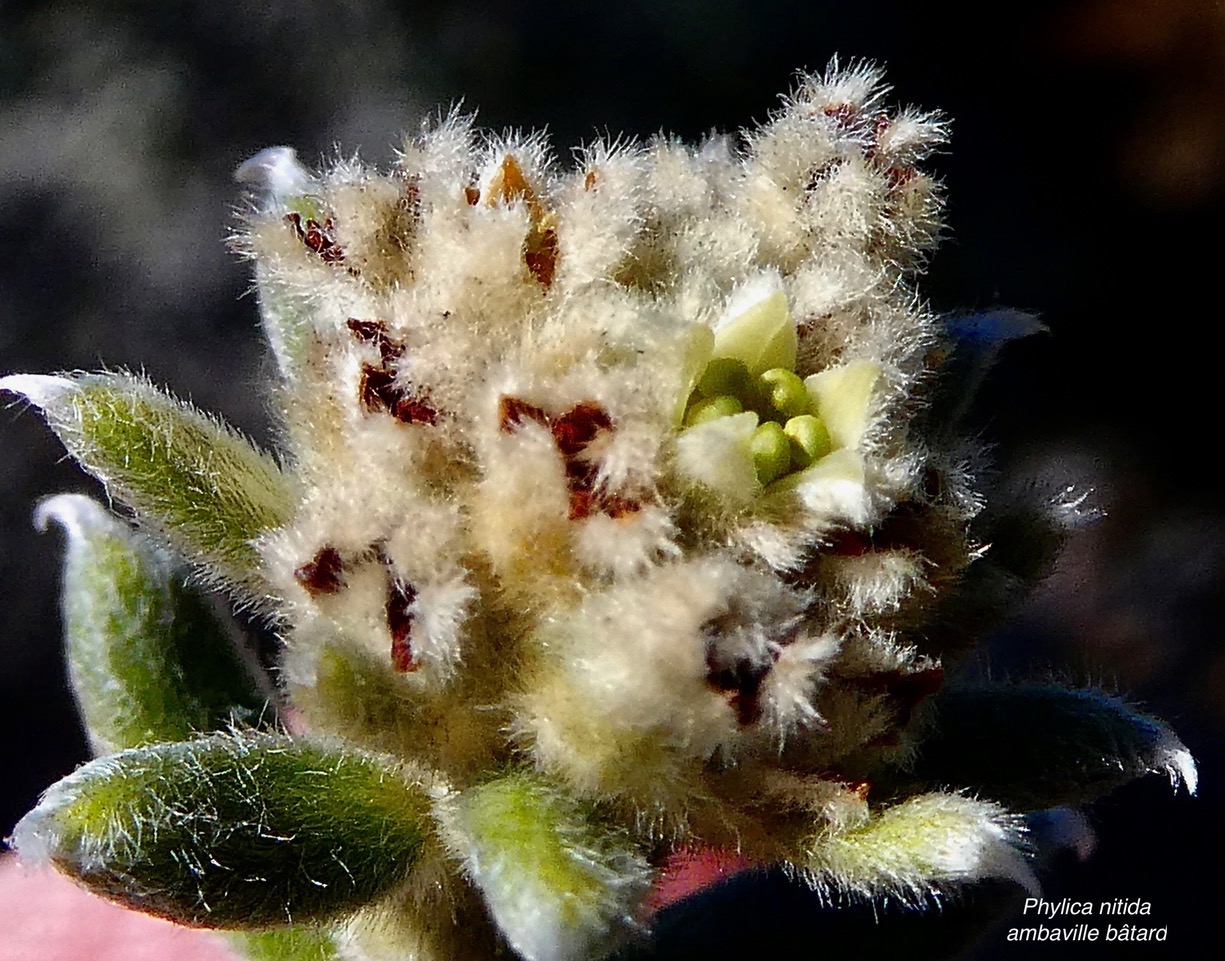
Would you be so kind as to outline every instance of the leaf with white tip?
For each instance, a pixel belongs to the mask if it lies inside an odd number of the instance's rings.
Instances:
[[[999,308],[982,312],[945,315],[939,319],[948,335],[947,350],[934,391],[927,417],[937,430],[948,432],[961,428],[965,418],[985,380],[1005,347],[1012,341],[1027,338],[1047,330],[1035,314],[1008,308]]]
[[[96,893],[137,910],[197,927],[255,929],[341,917],[389,892],[406,879],[424,842],[429,804],[423,790],[409,781],[394,760],[362,752],[274,735],[217,735],[197,740],[138,748],[92,761],[49,788],[36,808],[19,822],[10,841],[26,864],[48,862]]]
[[[124,374],[101,373],[70,376],[11,375],[0,379],[0,390],[20,394],[41,410],[67,450],[92,474],[101,480],[111,495],[133,507],[139,518],[157,526],[172,544],[190,560],[231,585],[261,596],[266,592],[253,542],[262,534],[285,523],[293,511],[295,500],[290,482],[273,459],[257,450],[233,429],[158,390],[143,379]]]
[[[1192,755],[1167,725],[1100,691],[1070,690],[1046,683],[1010,687],[987,687],[945,691],[932,703],[934,729],[919,746],[911,774],[922,782],[972,788],[1021,810],[1086,803],[1146,773],[1164,773],[1175,787],[1183,783],[1193,795],[1197,786],[1197,771]]]
[[[53,521],[64,527],[67,543],[61,600],[71,681],[95,754],[105,754],[153,741],[176,741],[241,722],[249,724],[272,718],[266,686],[243,658],[204,596],[182,580],[169,556],[89,497],[69,493],[44,500],[35,516],[40,529]]]
[[[993,803],[953,794],[933,793],[916,796],[874,813],[868,820],[841,834],[814,839],[799,866],[813,887],[830,896],[843,892],[869,897],[895,897],[906,903],[918,904],[952,886],[991,879],[1008,879],[1036,892],[1037,884],[1024,853],[1024,821]]]
[[[647,889],[649,870],[643,860],[620,837],[599,826],[572,800],[528,775],[510,775],[470,789],[449,803],[444,819],[467,869],[506,939],[527,961],[568,961],[596,957],[615,946],[616,937],[629,929],[633,912]]]
[[[234,180],[247,185],[272,207],[282,205],[292,198],[306,193],[316,186],[314,179],[308,170],[297,160],[296,153],[292,148],[283,146],[265,148],[243,162],[234,172]]]

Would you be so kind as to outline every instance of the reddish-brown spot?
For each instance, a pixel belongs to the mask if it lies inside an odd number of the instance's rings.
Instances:
[[[404,184],[397,206],[403,211],[411,215],[414,219],[419,216],[421,207],[420,178],[417,174],[404,177]]]
[[[524,242],[524,259],[530,273],[541,286],[548,287],[552,283],[558,259],[559,245],[556,229],[552,227],[531,230]]]
[[[523,255],[525,264],[533,278],[544,287],[550,286],[553,280],[559,253],[559,244],[554,218],[539,201],[523,169],[513,154],[507,154],[489,183],[485,197],[486,205],[493,206],[520,201],[526,206],[531,223],[523,244]]]
[[[388,328],[385,322],[376,320],[363,320],[353,317],[349,317],[345,324],[358,340],[368,343],[377,343],[382,339],[386,337]]]
[[[569,520],[580,520],[598,512],[617,519],[641,510],[641,504],[629,498],[597,490],[598,465],[580,455],[601,431],[613,429],[613,421],[604,407],[593,400],[581,402],[562,414],[552,417],[541,408],[515,397],[504,395],[499,399],[498,417],[500,430],[507,433],[530,421],[549,428],[563,461],[569,496]]]
[[[888,115],[883,113],[877,115],[873,121],[871,140],[867,149],[866,154],[869,159],[875,158],[878,154],[880,150],[881,141],[886,131],[890,125],[891,121]]]
[[[294,577],[311,596],[336,593],[344,587],[344,562],[338,550],[330,546],[325,546],[318,551],[311,560],[296,568],[293,573]]]
[[[292,211],[283,218],[292,225],[297,235],[306,247],[316,254],[326,263],[332,264],[344,262],[344,250],[335,241],[333,234],[335,225],[331,216],[327,217],[322,224],[313,219],[307,219],[304,223],[301,216],[297,211]]]
[[[382,321],[371,321],[350,317],[346,322],[347,327],[354,335],[357,340],[378,346],[384,369],[404,353],[404,346],[400,343],[389,337],[387,324]]]
[[[392,640],[391,649],[391,657],[394,668],[401,673],[406,673],[416,670],[420,665],[415,661],[410,642],[414,613],[411,609],[416,599],[417,591],[412,585],[393,579],[386,604],[386,618]]]
[[[502,432],[509,433],[518,427],[529,421],[549,427],[549,418],[543,409],[521,399],[506,395],[499,397],[498,418],[499,428]]]
[[[465,185],[463,189],[465,199],[468,205],[474,206],[479,203],[481,193],[477,187],[469,185]]]
[[[906,167],[902,168],[894,166],[889,168],[887,172],[888,183],[889,189],[898,189],[909,183],[917,177],[917,171],[911,167]]]
[[[707,684],[716,691],[727,696],[728,703],[736,711],[738,724],[748,726],[759,720],[762,714],[760,691],[765,678],[769,674],[778,655],[775,652],[770,662],[756,663],[747,658],[737,658],[729,663],[719,652],[715,643],[710,642],[706,649]]]
[[[617,519],[642,511],[642,504],[634,500],[615,494],[604,493],[601,497],[600,503],[601,511],[612,518]]]
[[[858,557],[867,554],[872,548],[872,543],[868,536],[860,532],[851,530],[837,532],[828,547],[823,550],[832,555],[847,557]]]
[[[583,519],[600,510],[602,505],[595,486],[598,470],[595,465],[589,462],[569,458],[565,463],[566,476],[569,495],[569,520]]]
[[[584,191],[591,191],[597,184],[599,180],[598,172],[594,169],[590,169],[586,174],[584,178]]]
[[[580,520],[590,516],[597,511],[598,507],[595,492],[587,487],[578,486],[572,483],[569,487],[569,501],[568,520]]]
[[[834,120],[839,127],[845,127],[849,125],[855,117],[855,109],[849,104],[844,103],[842,104],[828,106],[824,108],[824,114]]]
[[[365,409],[370,412],[385,411],[403,423],[434,425],[437,420],[437,411],[430,405],[395,382],[394,376],[387,368],[364,364],[362,369],[359,385],[359,396]]]
[[[396,402],[398,393],[392,373],[382,368],[366,364],[362,368],[359,384],[359,395],[364,408],[370,412],[390,410]]]
[[[591,401],[582,401],[553,421],[552,431],[555,442],[564,457],[568,459],[572,458],[582,451],[601,431],[612,429],[612,420],[605,408],[598,403]]]

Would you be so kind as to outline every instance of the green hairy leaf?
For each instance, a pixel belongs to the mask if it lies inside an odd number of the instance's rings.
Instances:
[[[48,789],[39,806],[19,822],[10,841],[27,863],[47,861],[99,894],[148,913],[192,926],[255,929],[330,918],[348,913],[381,896],[406,879],[424,842],[425,796],[391,760],[362,752],[271,735],[220,734],[197,740],[134,749],[90,762]]]
[[[1146,773],[1165,773],[1175,787],[1184,782],[1192,795],[1196,791],[1197,773],[1192,755],[1167,725],[1104,693],[1090,690],[1070,690],[1042,683],[1015,687],[987,687],[948,691],[933,704],[934,729],[920,745],[912,774],[926,784],[948,784],[969,788],[1021,810],[1086,803]]]
[[[650,876],[645,862],[613,833],[599,826],[577,803],[528,775],[510,775],[468,790],[455,801],[450,818],[465,865],[508,941],[529,961],[563,961],[596,956],[611,945],[610,935],[625,928]]]
[[[890,896],[918,905],[928,896],[949,886],[995,878],[1010,880],[1036,891],[1037,884],[1023,854],[1023,828],[1020,819],[996,804],[959,795],[935,793],[915,796],[877,812],[858,826],[833,836],[814,838],[806,859],[800,865],[813,886],[830,895],[847,892],[870,897]]]
[[[259,595],[265,592],[253,540],[287,520],[295,504],[290,483],[273,459],[262,453],[231,428],[160,391],[142,379],[124,374],[102,373],[69,376],[14,375],[0,379],[0,389],[19,394],[38,407],[69,452],[106,485],[108,493],[133,507],[138,517],[158,527],[182,554],[228,583]]]
[[[325,933],[310,927],[298,926],[294,928],[253,932],[242,932],[233,934],[229,937],[230,943],[251,961],[330,961],[337,957],[332,939]]]
[[[169,556],[89,497],[67,493],[44,501],[35,518],[41,528],[53,521],[62,526],[67,536],[62,602],[70,677],[95,754],[105,754],[154,741],[182,740],[238,722],[250,724],[273,717],[266,691],[210,607],[207,598],[183,580]]]

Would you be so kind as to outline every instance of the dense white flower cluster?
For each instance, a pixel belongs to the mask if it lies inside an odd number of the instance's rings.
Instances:
[[[877,74],[861,69],[802,83],[773,120],[737,147],[726,137],[694,149],[668,141],[589,147],[574,173],[557,173],[540,138],[479,140],[465,119],[453,116],[409,143],[389,176],[350,163],[313,178],[278,150],[255,158],[273,191],[241,240],[257,261],[261,297],[284,378],[279,397],[302,499],[293,520],[260,543],[270,582],[289,607],[288,680],[311,723],[332,729],[330,661],[357,657],[387,675],[404,714],[435,713],[454,758],[430,758],[464,771],[514,747],[585,796],[621,799],[679,824],[693,819],[693,799],[719,790],[717,770],[796,751],[799,770],[827,770],[899,720],[887,696],[836,695],[826,675],[929,677],[938,666],[878,619],[931,588],[925,540],[939,541],[942,578],[971,560],[965,529],[975,502],[962,477],[931,452],[909,425],[936,335],[906,281],[936,235],[937,192],[916,163],[943,139],[943,126],[928,114],[885,112]],[[873,543],[897,511],[920,515],[918,537]],[[453,719],[453,700],[496,706],[483,723]],[[390,747],[421,751],[411,724]]]
[[[212,738],[144,749],[138,733],[98,741],[134,751],[63,781],[17,833],[34,852],[79,845],[91,873],[132,839],[99,831],[85,800],[96,782],[147,784],[188,757],[215,784],[240,783],[263,820],[303,758],[380,784],[338,827],[335,858],[360,889],[334,904],[285,880],[285,903],[247,913],[233,883],[205,906],[205,882],[179,906],[165,861],[223,865],[227,826],[187,832],[174,854],[133,852],[105,893],[194,924],[331,919],[327,951],[355,959],[480,955],[498,934],[527,959],[577,959],[599,951],[637,921],[653,874],[680,850],[725,850],[750,863],[787,863],[823,890],[914,900],[990,875],[1030,882],[1010,799],[1028,775],[985,764],[978,724],[940,726],[928,708],[950,657],[1040,573],[1041,563],[971,579],[984,560],[974,447],[937,416],[934,385],[957,344],[920,303],[911,284],[939,233],[939,190],[921,163],[946,135],[935,115],[887,108],[878,71],[862,66],[804,79],[762,128],[691,148],[672,141],[595,143],[561,173],[540,136],[488,138],[453,114],[409,140],[388,174],[349,161],[314,175],[285,147],[262,152],[239,171],[255,192],[235,245],[254,261],[261,311],[278,370],[272,397],[284,423],[280,465],[206,418],[126,375],[12,376],[0,384],[40,405],[68,447],[180,553],[283,628],[282,682],[303,738]],[[1068,742],[1101,758],[1093,733],[1108,729],[1126,777],[1156,768],[1193,779],[1189,758],[1168,730],[1112,701],[1041,688],[1011,690],[1016,714],[1032,708],[1097,719]],[[121,535],[95,506],[74,502],[51,506],[77,539]],[[1039,509],[1018,528],[1044,558],[1058,546],[1059,518]],[[377,867],[379,828],[407,790],[395,865]],[[199,801],[195,788],[141,814],[145,826]],[[969,692],[942,709],[990,715],[998,702]],[[135,710],[155,741],[175,740]],[[307,834],[331,823],[316,811]]]

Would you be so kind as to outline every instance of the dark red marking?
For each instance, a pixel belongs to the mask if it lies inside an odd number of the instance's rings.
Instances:
[[[887,180],[889,189],[894,190],[901,188],[916,178],[917,172],[913,167],[906,167],[902,168],[893,166],[889,168],[887,172]]]
[[[572,520],[580,520],[590,516],[598,510],[596,495],[591,489],[570,485],[568,519]]]
[[[576,405],[552,422],[552,431],[555,442],[564,457],[568,459],[572,458],[582,451],[601,431],[612,429],[612,420],[605,408],[596,402],[584,401]]]
[[[595,488],[598,469],[593,463],[575,459],[566,459],[565,466],[569,499],[569,520],[577,520],[587,517],[601,509],[601,500]]]
[[[417,591],[412,585],[393,579],[386,604],[386,618],[392,640],[391,655],[393,666],[398,672],[405,673],[415,671],[420,665],[415,661],[410,641],[414,614],[411,608],[416,599]]]
[[[360,342],[377,345],[384,368],[404,354],[404,345],[392,339],[388,334],[388,328],[385,322],[376,320],[370,321],[351,317],[345,322],[348,328]]]
[[[559,416],[552,417],[541,408],[515,397],[504,395],[499,399],[498,417],[500,430],[507,433],[530,421],[549,428],[563,461],[569,495],[569,520],[579,520],[599,512],[618,519],[641,510],[641,504],[624,496],[601,492],[596,489],[598,466],[592,461],[579,456],[601,431],[613,429],[612,419],[604,407],[593,401],[581,402]]]
[[[481,195],[479,189],[474,186],[468,185],[463,188],[465,199],[468,205],[474,206],[478,204]]]
[[[421,207],[420,177],[416,175],[407,176],[398,203],[400,209],[412,215],[414,219],[419,218]]]
[[[365,409],[371,412],[384,411],[406,424],[419,424],[434,425],[437,420],[437,411],[430,405],[395,382],[394,375],[384,367],[365,364],[362,369],[359,385],[359,396]]]
[[[376,344],[387,336],[388,329],[386,322],[375,320],[362,320],[351,316],[346,320],[346,325],[359,341]]]
[[[769,674],[778,656],[776,652],[768,663],[755,663],[747,658],[737,658],[730,664],[721,656],[713,640],[708,642],[706,651],[707,683],[715,690],[728,696],[728,703],[736,711],[738,723],[742,726],[747,726],[759,720],[762,714],[760,691],[765,678]]]
[[[600,497],[600,508],[603,513],[615,519],[621,518],[638,512],[642,510],[641,503],[619,495],[606,493]]]
[[[294,570],[293,576],[311,596],[336,593],[344,587],[344,562],[338,550],[330,546],[325,546],[318,551],[312,559]]]
[[[873,545],[868,536],[860,532],[846,529],[835,534],[832,541],[824,551],[837,556],[852,557],[862,556],[872,550]]]
[[[537,423],[547,427],[550,423],[549,417],[542,408],[515,397],[504,395],[499,398],[498,419],[499,427],[502,432],[510,433],[516,428],[529,421]]]
[[[855,109],[849,104],[844,103],[836,106],[828,106],[824,108],[824,114],[833,119],[839,127],[846,127],[855,119]]]
[[[867,159],[875,159],[878,155],[880,151],[881,139],[892,122],[887,114],[879,114],[873,119],[872,138],[866,152]]]
[[[846,787],[860,800],[865,802],[868,800],[871,787],[871,782],[865,779],[858,779],[845,782]]]
[[[313,219],[307,219],[304,223],[299,212],[292,211],[283,218],[293,226],[297,235],[306,247],[316,254],[326,263],[332,264],[344,262],[344,249],[335,242],[333,235],[335,224],[329,215],[322,224]]]

